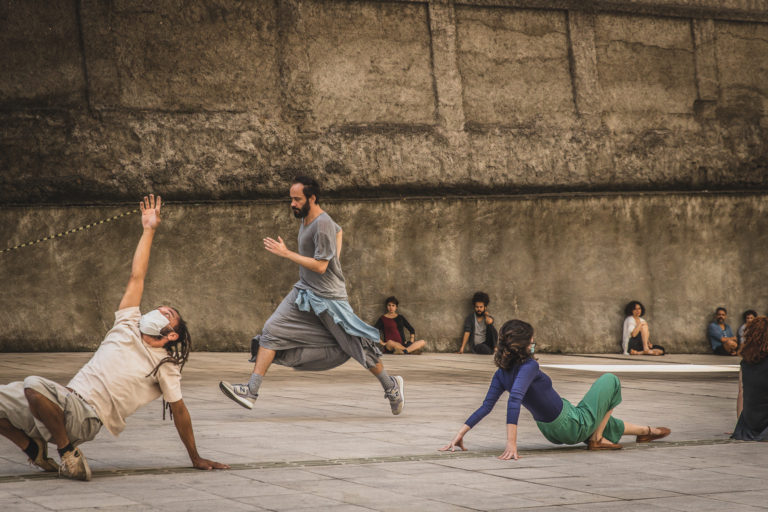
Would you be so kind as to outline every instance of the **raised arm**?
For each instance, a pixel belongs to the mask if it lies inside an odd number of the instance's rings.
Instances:
[[[143,232],[135,251],[133,259],[130,278],[118,309],[139,306],[142,298],[145,278],[148,268],[151,247],[155,231],[160,223],[161,197],[150,194],[149,197],[144,197],[140,204],[140,208],[142,213],[141,220],[143,228]]]

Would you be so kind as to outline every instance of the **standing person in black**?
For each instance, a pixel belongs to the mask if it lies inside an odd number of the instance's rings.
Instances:
[[[748,441],[768,441],[768,317],[760,316],[750,322],[745,329],[745,342],[739,353],[742,359],[739,377],[739,389],[737,403],[737,412],[738,420],[731,438]]]
[[[383,349],[387,353],[392,353],[400,355],[405,354],[420,354],[427,343],[423,340],[415,340],[415,330],[403,315],[398,314],[397,310],[399,305],[399,301],[396,297],[392,296],[385,299],[385,304],[387,312],[378,319],[374,326],[380,331],[380,343]],[[409,330],[409,339],[405,335],[405,329]]]
[[[497,331],[493,324],[495,319],[488,313],[487,308],[490,301],[488,294],[480,291],[474,294],[471,301],[474,309],[474,313],[470,314],[465,320],[461,347],[458,352],[459,354],[463,353],[468,342],[470,342],[469,348],[473,353],[480,354],[493,354],[498,337]]]

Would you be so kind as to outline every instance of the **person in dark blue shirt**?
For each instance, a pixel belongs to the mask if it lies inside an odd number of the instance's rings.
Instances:
[[[665,427],[640,426],[623,421],[612,416],[613,410],[621,401],[620,381],[614,374],[604,374],[595,382],[579,404],[575,407],[553,389],[551,380],[540,368],[534,357],[533,326],[520,320],[510,320],[503,325],[499,335],[499,345],[493,360],[499,368],[495,373],[483,404],[470,416],[450,443],[439,449],[445,451],[465,450],[463,439],[467,432],[490,412],[504,391],[509,391],[507,414],[507,442],[505,450],[498,458],[504,460],[519,458],[517,446],[517,425],[521,405],[531,412],[542,434],[551,442],[558,444],[574,444],[586,442],[589,450],[612,450],[621,448],[618,442],[622,435],[637,435],[636,442],[647,442],[666,437],[672,431]]]
[[[714,321],[708,325],[707,332],[707,336],[712,348],[713,353],[717,355],[737,355],[739,344],[737,339],[734,335],[730,326],[726,323],[727,311],[725,307],[718,307],[716,310]]]

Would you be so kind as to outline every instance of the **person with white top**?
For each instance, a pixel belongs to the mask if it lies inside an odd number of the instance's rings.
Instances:
[[[21,381],[0,386],[0,433],[27,454],[31,463],[45,471],[56,472],[73,479],[90,480],[92,472],[78,445],[94,438],[102,426],[117,437],[126,427],[125,419],[140,407],[162,396],[167,403],[179,435],[196,469],[227,469],[227,465],[202,458],[197,451],[190,415],[182,399],[181,388],[181,371],[189,355],[191,339],[185,323],[176,308],[161,306],[144,315],[139,311],[154,233],[160,222],[161,198],[150,195],[140,203],[143,232],[134,254],[130,278],[115,316],[115,323],[91,358],[65,386],[43,377],[31,376]],[[61,460],[61,466],[46,454],[48,442],[56,444]]]
[[[651,344],[649,327],[647,321],[642,318],[645,313],[645,307],[638,301],[630,301],[625,308],[625,313],[626,317],[623,326],[622,348],[625,355],[652,355],[657,356],[666,354],[663,346]]]

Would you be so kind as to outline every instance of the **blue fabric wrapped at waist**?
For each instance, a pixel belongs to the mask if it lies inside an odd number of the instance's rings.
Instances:
[[[369,325],[356,316],[347,300],[336,300],[319,297],[310,290],[302,289],[298,289],[298,296],[295,303],[299,310],[306,312],[312,311],[317,315],[327,311],[337,325],[338,325],[349,335],[362,337],[376,342],[379,338],[379,330]]]

